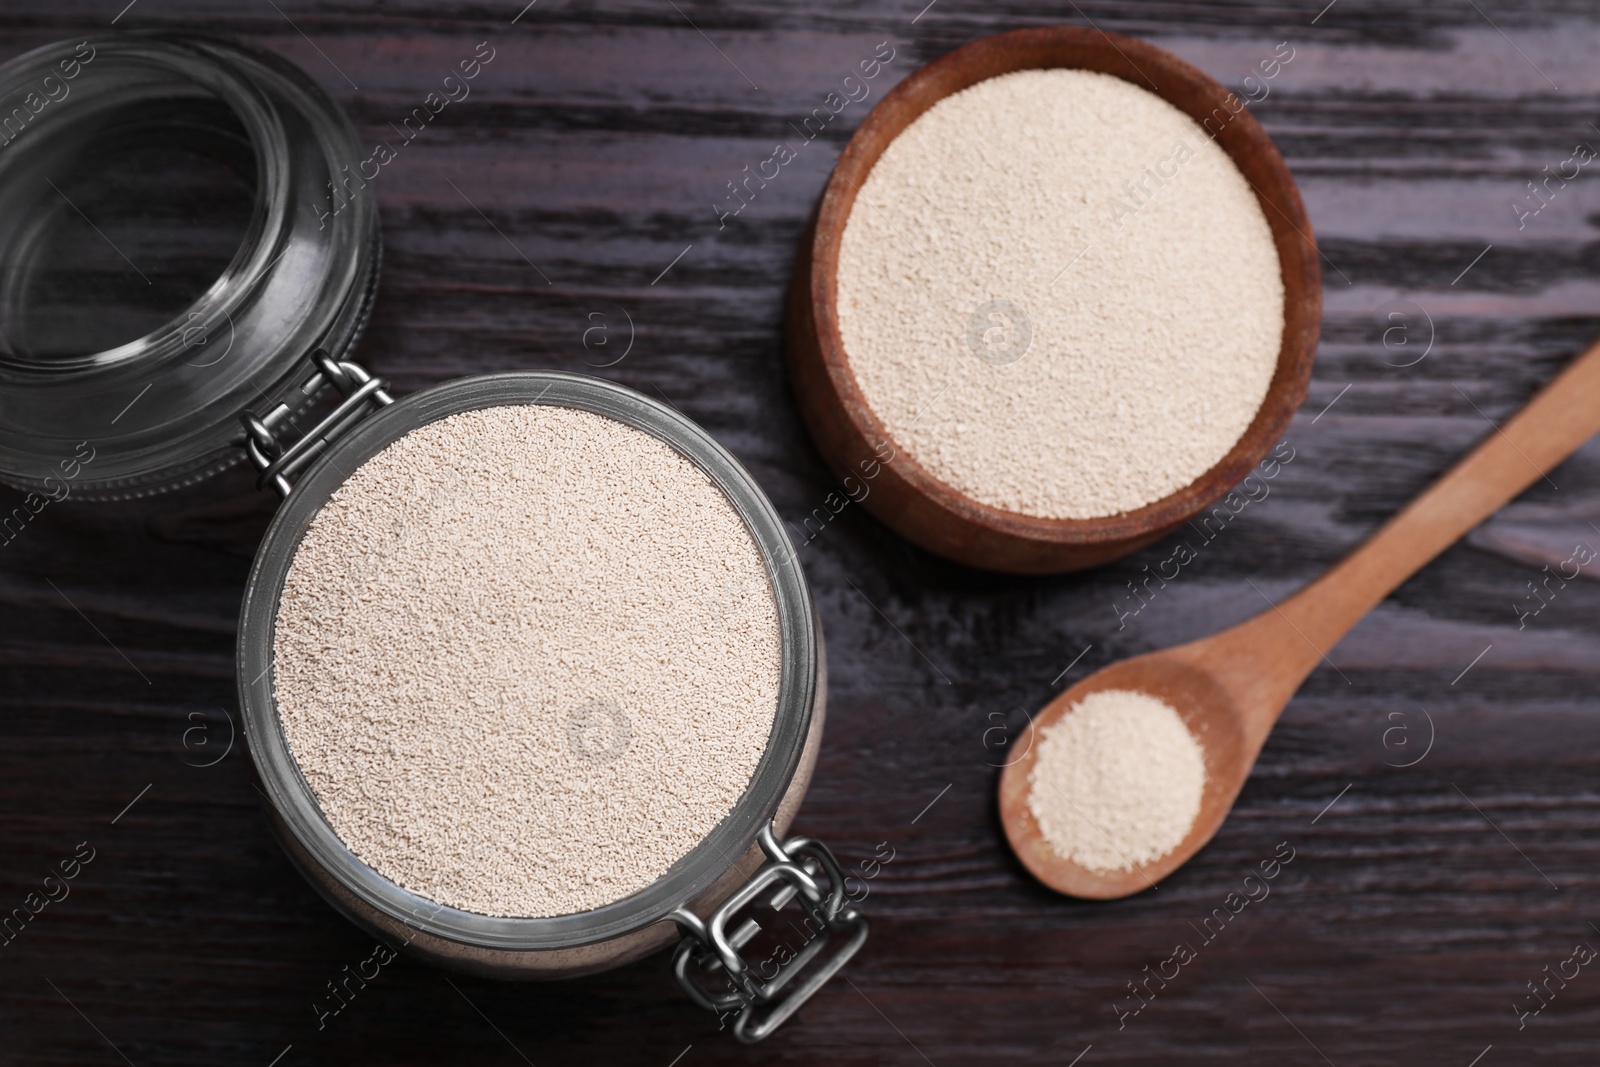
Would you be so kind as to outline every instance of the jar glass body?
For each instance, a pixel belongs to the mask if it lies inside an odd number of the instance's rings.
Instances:
[[[441,964],[502,976],[561,977],[615,966],[665,946],[675,938],[674,911],[686,906],[703,916],[729,895],[761,861],[756,835],[771,823],[782,834],[804,795],[822,732],[824,686],[820,624],[781,520],[749,475],[709,434],[681,414],[632,390],[598,379],[557,372],[521,372],[467,378],[417,393],[380,409],[329,446],[293,486],[267,533],[250,575],[239,628],[238,674],[246,737],[275,828],[297,864],[335,906],[363,926]],[[277,606],[295,551],[312,520],[352,471],[409,431],[458,412],[508,404],[534,403],[574,407],[617,419],[666,443],[707,475],[737,510],[762,553],[780,621],[782,669],[778,705],[766,749],[741,799],[717,828],[650,887],[592,911],[550,918],[496,918],[445,907],[396,885],[355,857],[329,826],[290,751],[273,698],[273,632]]]

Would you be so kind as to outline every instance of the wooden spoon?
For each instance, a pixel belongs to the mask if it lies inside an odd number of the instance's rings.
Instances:
[[[1294,595],[1245,622],[1210,637],[1116,663],[1075,684],[1049,703],[1019,737],[1013,750],[1023,752],[1002,773],[999,789],[1000,814],[1012,849],[1037,878],[1062,893],[1085,898],[1117,899],[1150,887],[1191,858],[1218,831],[1279,714],[1305,678],[1356,622],[1406,579],[1600,432],[1600,341],[1559,374],[1504,426],[1495,429],[1461,462],[1332,569]],[[1127,869],[1087,869],[1056,853],[1043,838],[1029,806],[1030,774],[1038,749],[1038,732],[1055,722],[1087,694],[1104,689],[1136,690],[1156,696],[1177,710],[1204,751],[1207,779],[1198,816],[1186,838],[1172,851],[1154,861]]]

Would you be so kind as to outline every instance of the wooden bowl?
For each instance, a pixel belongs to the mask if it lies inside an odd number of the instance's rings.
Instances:
[[[914,72],[881,100],[846,145],[800,246],[788,300],[786,338],[791,380],[802,415],[818,448],[836,477],[867,485],[862,505],[897,533],[937,554],[974,567],[1020,574],[1068,572],[1110,561],[1160,538],[1211,505],[1245,477],[1282,435],[1292,415],[1304,400],[1319,331],[1321,300],[1319,256],[1298,190],[1278,151],[1242,101],[1203,73],[1162,49],[1136,39],[1075,27],[1047,27],[1016,31],[972,42]],[[1255,188],[1279,255],[1285,294],[1283,335],[1276,369],[1256,418],[1226,456],[1195,482],[1129,513],[1090,519],[1047,519],[1006,511],[978,502],[940,480],[898,447],[860,390],[844,350],[835,310],[839,244],[858,191],[883,151],[898,134],[941,99],[995,75],[1037,68],[1075,68],[1107,73],[1154,92],[1202,125]]]

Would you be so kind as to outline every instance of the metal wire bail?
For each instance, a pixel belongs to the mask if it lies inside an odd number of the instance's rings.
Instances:
[[[374,377],[354,361],[335,360],[320,347],[309,358],[315,370],[300,387],[300,395],[308,401],[330,384],[344,397],[338,407],[291,444],[285,445],[278,437],[279,426],[286,422],[293,426],[292,407],[283,402],[262,417],[247,409],[240,415],[246,435],[245,447],[250,460],[260,473],[257,488],[272,486],[285,498],[292,488],[291,476],[297,474],[341,436],[372,412],[393,403],[386,379]]]
[[[854,907],[846,907],[844,876],[829,848],[812,838],[796,836],[779,843],[770,823],[758,833],[758,844],[769,859],[705,921],[685,907],[671,913],[684,935],[674,953],[673,970],[680,985],[699,1005],[720,1015],[739,1011],[732,1030],[739,1041],[753,1044],[770,1035],[856,954],[868,935],[868,921]],[[795,900],[806,914],[807,941],[798,952],[783,946],[788,958],[763,960],[762,965],[777,964],[770,978],[759,973],[740,953],[762,927],[750,917],[729,933],[728,927],[742,910],[770,891],[766,901],[775,912]],[[818,968],[809,967],[837,934],[847,938]],[[722,975],[727,988],[717,993],[708,988],[702,976]],[[817,880],[825,875],[826,886]]]

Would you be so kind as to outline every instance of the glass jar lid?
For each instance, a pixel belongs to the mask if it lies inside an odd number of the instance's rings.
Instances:
[[[339,107],[301,71],[280,57],[230,41],[199,36],[132,33],[53,43],[0,66],[0,479],[25,488],[47,488],[86,440],[94,457],[77,472],[73,491],[92,497],[134,496],[185,484],[238,461],[241,411],[288,400],[307,353],[320,346],[339,357],[361,333],[375,288],[379,261],[376,198],[352,165],[362,157],[354,129]]]

